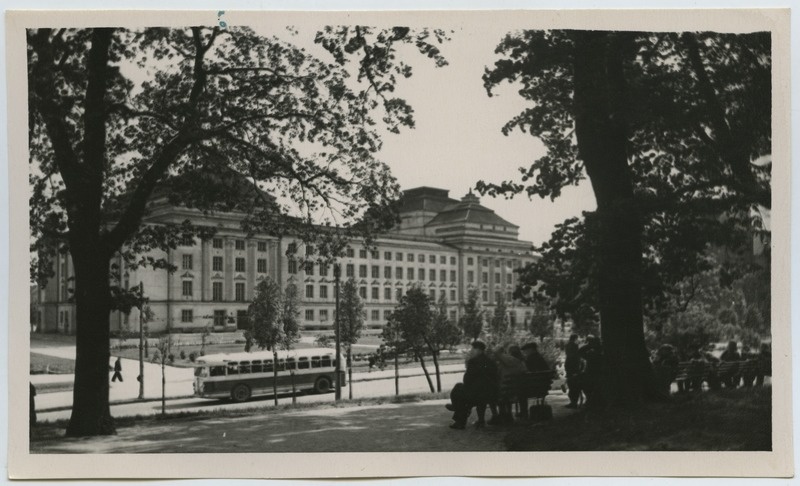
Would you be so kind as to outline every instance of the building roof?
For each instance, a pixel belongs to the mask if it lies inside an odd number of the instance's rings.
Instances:
[[[449,206],[443,210],[425,226],[435,226],[454,223],[475,224],[502,226],[517,228],[519,227],[511,223],[499,216],[492,210],[481,205],[478,198],[470,191],[461,201]]]

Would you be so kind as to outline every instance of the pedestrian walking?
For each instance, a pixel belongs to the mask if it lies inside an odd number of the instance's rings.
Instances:
[[[121,362],[121,358],[119,356],[116,360],[114,367],[114,374],[111,381],[113,382],[119,379],[120,382],[123,382],[123,378],[121,374],[122,368]]]

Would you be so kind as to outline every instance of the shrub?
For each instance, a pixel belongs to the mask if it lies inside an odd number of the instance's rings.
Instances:
[[[168,360],[170,363],[174,363],[175,359],[175,357],[174,353],[170,353],[168,356]]]
[[[181,360],[185,360],[186,358],[186,354],[184,350],[181,350],[180,353],[180,358]]]
[[[189,355],[189,360],[194,363],[195,362],[198,355],[198,353],[193,351]],[[182,352],[183,354],[183,351]]]

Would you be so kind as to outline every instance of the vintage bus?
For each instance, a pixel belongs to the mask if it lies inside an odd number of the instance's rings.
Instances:
[[[274,356],[272,351],[257,351],[257,352],[209,355],[198,358],[195,371],[194,392],[196,396],[206,398],[228,398],[236,402],[244,402],[253,396],[272,394],[274,378]],[[312,390],[317,393],[325,393],[333,390],[336,363],[334,350],[326,348],[311,348],[277,352],[277,393],[292,392],[293,373],[295,390]],[[343,359],[339,383],[346,386],[344,363]]]

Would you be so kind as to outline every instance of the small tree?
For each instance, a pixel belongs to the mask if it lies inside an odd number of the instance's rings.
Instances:
[[[504,294],[501,292],[497,294],[497,299],[492,318],[490,322],[490,328],[492,335],[495,340],[499,340],[508,331],[509,327],[508,311]]]
[[[389,347],[394,356],[395,382],[395,387],[396,395],[399,395],[399,355],[406,351],[407,346],[404,340],[398,323],[390,316],[389,320],[383,329],[381,336],[385,345]]]
[[[157,347],[158,357],[158,361],[161,365],[162,377],[162,403],[161,412],[162,416],[165,415],[165,397],[166,393],[165,388],[166,381],[165,376],[165,365],[169,358],[169,353],[172,343],[172,338],[170,334],[168,334],[159,338]]]
[[[471,289],[468,293],[467,301],[464,306],[464,313],[458,323],[465,337],[474,341],[478,339],[483,329],[484,321],[484,312],[480,304],[477,289]]]
[[[283,328],[282,315],[283,311],[282,302],[283,297],[280,286],[269,277],[258,283],[253,301],[248,308],[248,313],[250,329],[245,332],[245,350],[249,351],[254,344],[261,349],[273,350],[273,381],[274,405],[278,406],[277,383],[277,371],[278,367],[277,350],[282,341]]]
[[[364,326],[365,316],[364,304],[358,294],[358,290],[355,280],[350,278],[343,285],[339,308],[340,316],[339,314],[340,342],[346,346],[346,360],[348,368],[348,380],[350,385],[348,390],[349,398],[353,399],[352,364],[352,345],[356,343],[359,339]]]
[[[439,357],[441,351],[450,348],[459,343],[462,337],[461,330],[457,324],[448,317],[448,310],[447,301],[443,293],[433,311],[430,332],[425,340],[431,352],[436,374],[437,391],[442,392],[440,372]]]
[[[205,325],[201,334],[201,347],[200,354],[201,356],[205,354],[206,339],[210,336],[210,333],[209,327],[207,324],[206,327]]]
[[[430,299],[424,291],[417,287],[412,287],[402,298],[400,302],[391,315],[389,321],[398,328],[407,348],[412,351],[419,361],[428,382],[431,392],[435,391],[434,386],[424,360],[424,353],[431,348],[428,343],[433,317]]]
[[[552,336],[554,330],[553,325],[554,321],[551,315],[543,312],[535,312],[531,318],[529,325],[529,329],[532,335],[539,338],[540,342],[543,342],[546,337]]]
[[[296,285],[289,283],[285,290],[282,302],[282,311],[280,319],[282,326],[282,331],[280,343],[281,348],[288,351],[292,349],[299,340],[300,335],[298,318],[300,313],[298,307],[298,291]],[[292,405],[296,404],[295,368],[290,368],[290,372],[292,383]]]

